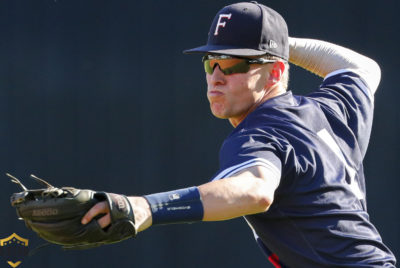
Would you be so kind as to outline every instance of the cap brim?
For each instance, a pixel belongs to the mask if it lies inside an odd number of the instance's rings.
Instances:
[[[224,46],[214,45],[204,45],[206,46],[202,46],[191,49],[185,50],[182,52],[186,54],[205,53],[209,53],[220,54],[236,56],[259,56],[264,55],[268,52],[264,51],[246,48],[241,48]]]

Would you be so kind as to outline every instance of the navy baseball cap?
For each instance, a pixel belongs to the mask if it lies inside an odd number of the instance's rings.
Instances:
[[[252,2],[243,2],[229,5],[221,9],[217,14],[214,19],[208,34],[208,41],[206,45],[183,51],[188,54],[195,53],[210,53],[237,56],[259,56],[268,54],[279,57],[287,61],[289,57],[288,30],[287,24],[281,15],[272,9],[254,1]]]

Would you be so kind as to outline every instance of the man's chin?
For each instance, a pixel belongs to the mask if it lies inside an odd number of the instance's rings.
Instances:
[[[211,111],[211,112],[214,116],[215,117],[219,119],[228,119],[229,117],[224,114],[216,112],[212,110]]]
[[[230,117],[228,116],[227,116],[226,112],[223,106],[219,103],[213,103],[211,104],[210,105],[210,109],[212,114],[216,117],[220,119],[227,119]]]

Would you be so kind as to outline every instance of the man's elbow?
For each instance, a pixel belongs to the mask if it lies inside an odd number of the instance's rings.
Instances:
[[[372,82],[371,89],[374,94],[376,90],[377,90],[381,79],[381,69],[378,63],[373,60],[372,59],[371,67],[372,71],[370,72],[372,73],[374,78],[375,78],[375,81]]]
[[[272,204],[273,201],[274,191],[273,191],[265,186],[260,186],[262,187],[258,187],[257,191],[255,191],[255,195],[253,197],[254,204],[256,207],[257,212],[259,213],[267,211]]]
[[[372,94],[374,94],[378,88],[381,78],[381,69],[378,63],[375,61],[369,58],[365,57],[364,60],[363,64],[359,66],[360,71],[359,73],[363,78],[366,82]]]
[[[262,197],[260,197],[257,204],[258,209],[260,212],[264,212],[267,211],[272,204],[272,200],[273,201],[270,197],[264,196]]]

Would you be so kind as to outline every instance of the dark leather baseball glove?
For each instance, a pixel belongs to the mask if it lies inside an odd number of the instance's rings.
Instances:
[[[126,196],[110,193],[78,189],[70,187],[66,187],[58,188],[51,185],[47,182],[33,175],[30,176],[45,188],[28,190],[17,178],[7,174],[13,182],[19,184],[24,191],[12,194],[11,199],[11,205],[16,208],[18,217],[25,221],[26,226],[31,229],[44,239],[52,243],[61,245],[65,249],[85,249],[95,247],[106,244],[115,243],[136,236],[137,232],[135,225],[133,210]],[[81,225],[81,219],[90,208],[100,201],[107,201],[110,209],[111,223],[106,229],[102,229],[97,221],[98,217],[85,225]]]

